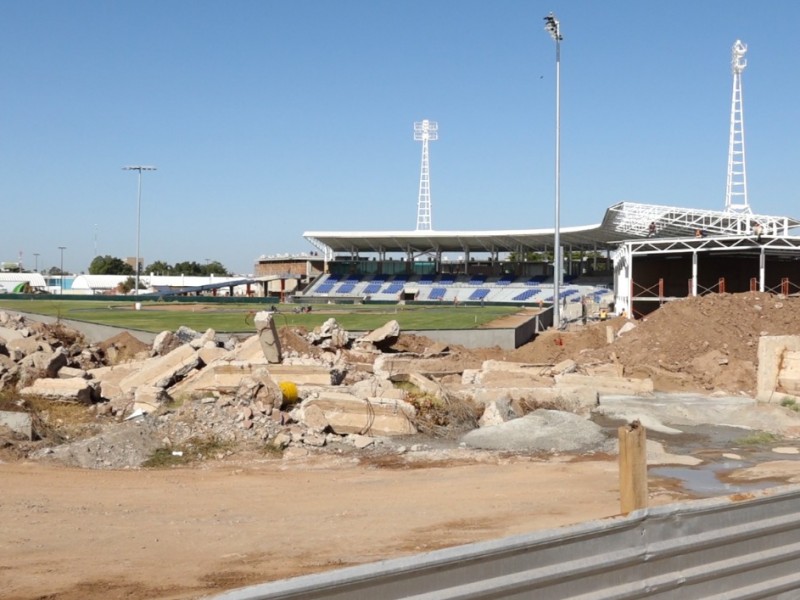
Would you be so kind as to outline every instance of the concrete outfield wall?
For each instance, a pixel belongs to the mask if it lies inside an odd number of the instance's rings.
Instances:
[[[707,598],[733,600],[762,598],[794,600],[800,597],[800,553],[797,542],[800,531],[800,486],[787,486],[753,493],[671,505],[636,511],[625,517],[617,517],[556,529],[474,544],[234,590],[215,597],[219,600],[342,600],[358,598],[478,600],[482,599],[603,600],[641,599],[660,600]]]
[[[503,349],[512,350],[516,348],[515,341],[515,329],[476,329],[474,330],[412,330],[403,332],[427,337],[435,341],[447,344],[457,344],[469,348],[481,348],[497,346]]]

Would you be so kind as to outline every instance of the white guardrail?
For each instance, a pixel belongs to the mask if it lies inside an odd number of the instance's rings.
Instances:
[[[553,600],[708,599],[721,600],[768,599],[797,600],[800,596],[800,486],[785,486],[752,493],[745,493],[636,511],[628,515],[453,548],[238,589],[214,597],[218,600],[388,600],[395,599],[436,600],[517,599]]]

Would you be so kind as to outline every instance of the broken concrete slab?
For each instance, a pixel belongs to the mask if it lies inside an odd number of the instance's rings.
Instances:
[[[558,387],[506,388],[478,388],[470,391],[471,396],[476,404],[485,406],[492,402],[508,398],[530,408],[553,408],[570,412],[581,415],[588,415],[597,403],[597,392],[584,386],[560,386]],[[462,388],[460,394],[464,393]]]
[[[418,373],[424,375],[441,376],[451,374],[460,374],[464,369],[455,366],[451,358],[423,358],[417,355],[395,355],[383,354],[376,357],[373,366],[373,371],[376,376],[388,379],[395,375],[402,373]]]
[[[779,402],[781,394],[775,394],[778,387],[782,361],[786,353],[800,351],[800,336],[762,336],[759,338],[758,353],[757,382],[756,399],[762,402]]]
[[[555,376],[555,381],[557,386],[567,385],[570,386],[584,386],[601,393],[632,394],[652,394],[654,389],[652,379],[639,379],[609,376],[600,376],[584,375],[572,373],[568,373]]]
[[[88,378],[88,373],[83,369],[65,366],[64,366],[59,369],[57,373],[57,377],[62,379],[77,378]]]
[[[90,404],[94,397],[94,390],[88,380],[75,378],[71,379],[63,379],[41,378],[33,382],[33,384],[20,390],[20,395],[24,397],[42,397],[57,402]]]
[[[254,323],[262,351],[268,363],[273,364],[279,364],[282,360],[282,354],[281,345],[274,319],[274,313],[269,311],[259,311],[254,318]]]
[[[0,340],[6,344],[10,341],[22,339],[23,335],[17,330],[6,327],[0,327]],[[5,313],[0,313],[1,314],[7,314]]]
[[[479,427],[487,427],[501,424],[521,416],[515,412],[509,399],[502,399],[490,402],[486,405],[483,413],[478,421]]]
[[[401,373],[390,377],[390,381],[398,383],[408,383],[415,387],[423,393],[436,397],[441,397],[442,393],[442,386],[438,383],[418,373]]]
[[[0,411],[0,427],[4,426],[13,432],[29,440],[33,440],[33,428],[31,415],[25,412],[5,411]]]
[[[539,409],[523,417],[506,422],[502,424],[473,430],[462,437],[462,442],[469,447],[498,450],[536,452],[534,451],[555,452],[578,452],[602,448],[608,440],[600,426],[582,417],[567,412]]]
[[[299,420],[303,420],[304,411],[310,407],[320,408],[330,428],[334,433],[341,434],[402,435],[416,434],[416,428],[413,423],[416,411],[412,405],[404,401],[375,398],[364,400],[350,394],[338,392],[325,392],[303,401],[297,409]]]
[[[400,334],[400,326],[397,320],[390,320],[382,326],[368,333],[357,340],[358,344],[371,344],[375,347],[381,350],[385,350],[392,347],[398,341]]]
[[[166,388],[178,381],[202,364],[197,352],[188,345],[183,345],[164,356],[151,358],[144,362],[141,368],[118,383],[123,393],[127,393],[142,385],[153,385]]]

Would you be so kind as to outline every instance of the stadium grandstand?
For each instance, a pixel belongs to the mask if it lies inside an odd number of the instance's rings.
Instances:
[[[304,236],[324,258],[323,272],[298,294],[303,301],[386,301],[507,303],[524,305],[565,306],[590,299],[607,304],[608,310],[633,317],[646,314],[668,300],[709,293],[759,291],[792,294],[800,292],[800,238],[792,233],[800,224],[795,218],[754,214],[748,200],[745,154],[742,82],[747,46],[737,39],[732,49],[733,92],[731,105],[727,181],[724,211],[623,202],[608,207],[600,224],[577,227],[497,231],[438,231],[433,228],[431,213],[429,143],[438,139],[438,123],[426,120],[414,124],[414,139],[423,143],[416,230],[361,232],[306,231]],[[554,268],[553,256],[561,256],[563,263]],[[454,261],[447,258],[453,252],[459,257]]]
[[[587,295],[595,302],[605,301],[617,312],[646,314],[663,300],[713,291],[784,290],[800,290],[800,238],[792,237],[789,232],[800,225],[798,219],[724,211],[702,210],[622,202],[607,209],[601,224],[560,229],[565,259],[559,297],[563,303],[578,302]],[[493,231],[446,231],[304,232],[304,237],[319,250],[324,260],[323,272],[300,294],[303,300],[350,301],[484,302],[552,306],[554,267],[547,259],[552,253],[554,229]],[[461,260],[447,260],[446,253],[459,253]]]

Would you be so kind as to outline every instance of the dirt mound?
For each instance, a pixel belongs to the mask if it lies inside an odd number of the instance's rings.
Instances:
[[[652,377],[658,390],[720,390],[732,393],[753,393],[755,388],[758,341],[761,335],[800,335],[800,298],[777,296],[765,293],[743,293],[739,294],[717,294],[672,301],[635,323],[635,327],[617,338],[616,334],[627,321],[619,318],[607,322],[592,324],[577,332],[545,332],[534,341],[509,354],[509,360],[550,363],[570,358],[581,364],[612,362],[623,365],[626,376]],[[615,331],[614,343],[607,344],[607,326]]]
[[[151,346],[137,339],[127,331],[124,331],[99,343],[98,347],[104,354],[112,364],[126,361],[132,359],[141,353],[150,353]]]

